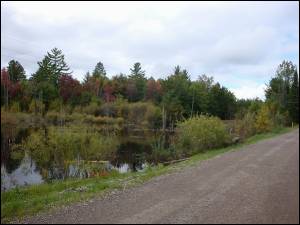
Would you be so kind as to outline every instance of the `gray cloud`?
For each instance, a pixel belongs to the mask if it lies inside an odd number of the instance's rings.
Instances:
[[[85,72],[92,69],[99,60],[103,62],[110,76],[120,72],[127,73],[134,62],[140,61],[146,70],[148,76],[164,77],[171,73],[174,66],[178,64],[187,69],[192,79],[196,79],[198,75],[205,73],[214,76],[216,80],[235,91],[241,98],[246,89],[245,84],[251,82],[251,86],[260,88],[274,73],[278,64],[285,58],[298,64],[299,56],[299,4],[295,2],[269,2],[203,3],[199,2],[191,3],[178,2],[168,3],[163,2],[153,3],[112,3],[104,2],[84,3],[80,2],[64,3],[12,3],[6,2],[1,4],[1,67],[6,66],[9,60],[13,58],[21,62],[29,75],[37,70],[37,61],[41,60],[46,53],[55,46],[63,50],[66,56],[66,60],[74,72],[74,76],[81,80]],[[253,97],[258,95],[254,92]]]

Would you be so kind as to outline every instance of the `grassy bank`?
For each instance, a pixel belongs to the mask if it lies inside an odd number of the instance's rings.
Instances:
[[[275,129],[273,132],[256,135],[244,141],[244,143],[238,144],[224,148],[214,149],[193,156],[187,160],[179,163],[167,166],[160,165],[155,167],[148,168],[146,171],[138,173],[129,173],[125,174],[113,173],[106,177],[82,179],[71,179],[63,181],[56,181],[52,183],[43,184],[22,188],[18,188],[2,193],[1,191],[1,222],[8,222],[14,219],[35,214],[58,206],[67,205],[71,203],[86,200],[96,196],[100,196],[113,190],[117,189],[121,189],[140,184],[156,176],[179,170],[185,167],[194,165],[202,161],[223,153],[234,150],[237,150],[246,145],[252,144],[264,139],[270,138],[291,131],[292,128]]]

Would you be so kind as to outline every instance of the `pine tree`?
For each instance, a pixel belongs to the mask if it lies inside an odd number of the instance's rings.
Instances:
[[[49,57],[45,56],[43,60],[40,62],[38,62],[39,68],[35,74],[33,74],[30,80],[33,82],[33,95],[34,99],[38,99],[45,104],[47,112],[50,102],[53,100],[58,96],[58,82],[57,77],[54,73],[53,71],[55,70],[54,66],[51,62]]]
[[[62,53],[62,51],[56,48],[53,48],[50,53],[48,51],[46,57],[49,58],[50,64],[52,67],[52,71],[53,81],[54,79],[57,86],[58,84],[58,79],[63,75],[69,75],[73,72],[70,72],[70,68],[68,66],[65,61],[65,57]]]
[[[25,71],[23,67],[18,61],[12,60],[9,62],[8,71],[10,79],[13,83],[15,83],[19,81],[25,80],[26,78]]]
[[[147,79],[145,77],[145,72],[143,69],[142,71],[141,64],[138,62],[134,64],[132,69],[130,69],[131,73],[129,76],[129,79],[132,80],[136,88],[136,94],[132,97],[133,101],[138,101],[143,99],[145,95],[146,87],[146,83]]]
[[[53,69],[54,71],[53,64],[52,66],[50,60],[48,57],[44,57],[44,59],[40,62],[38,62],[39,67],[36,73],[32,75],[31,79],[36,83],[47,82],[48,82],[52,81],[54,85],[55,81],[53,81]]]
[[[91,76],[89,72],[89,70],[85,75],[83,80],[83,84],[85,84],[89,82],[91,78]]]
[[[106,71],[102,62],[98,62],[96,65],[92,75],[93,75],[94,78],[102,78],[106,79],[107,78],[106,75]]]
[[[137,62],[137,64],[136,62],[131,70],[130,68],[131,74],[129,77],[130,78],[134,78],[132,79],[139,78],[145,78],[145,71],[143,71],[141,67],[141,63]]]

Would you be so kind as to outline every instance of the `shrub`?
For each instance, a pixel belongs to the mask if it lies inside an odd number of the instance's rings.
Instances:
[[[81,106],[75,106],[73,109],[73,113],[83,113],[83,107]]]
[[[53,111],[60,112],[63,105],[62,100],[60,99],[55,99],[55,100],[51,102],[48,109],[49,111]]]
[[[244,139],[253,135],[256,133],[255,124],[255,114],[251,112],[247,112],[241,120],[237,120],[236,122],[235,131],[238,136],[242,139]]]
[[[95,116],[99,116],[98,115],[109,117],[108,116],[116,117],[117,116],[117,112],[118,110],[116,106],[112,103],[103,103],[105,104],[101,105],[100,109],[100,113],[97,115]]]
[[[10,105],[10,110],[8,111],[15,113],[17,113],[21,111],[20,105],[19,102],[13,102],[11,106]]]
[[[74,112],[71,114],[67,114],[66,117],[66,122],[79,122],[79,123],[83,121],[86,116],[86,115],[80,113]]]
[[[60,113],[55,111],[48,111],[46,114],[45,119],[46,117],[47,122],[55,125],[59,124],[59,122],[63,119],[64,119]]]
[[[151,155],[150,157],[153,162],[157,163],[166,161],[170,161],[176,158],[177,158],[176,152],[173,146],[166,148],[165,145],[165,141],[163,137],[164,136],[160,136],[151,143],[152,150]]]
[[[36,100],[33,99],[30,104],[29,108],[29,112],[31,113],[35,113],[35,112],[43,114],[45,110],[45,105],[42,101]]]
[[[149,102],[135,102],[137,103],[132,103],[128,104],[128,114],[127,118],[124,114],[124,117],[129,124],[132,124],[145,127],[151,128],[155,128],[159,126],[160,126],[161,120],[161,113],[160,108],[154,105],[153,103]]]
[[[122,100],[116,99],[118,100],[113,103],[116,105],[116,106],[118,110],[118,112],[117,112],[119,117],[122,117],[128,119],[129,115],[129,104],[127,100],[120,99]]]
[[[179,123],[176,131],[177,139],[175,143],[175,147],[177,152],[183,156],[191,155],[200,152],[202,152],[208,149],[219,147],[223,146],[229,142],[229,135],[224,124],[220,119],[216,117],[211,117],[202,115],[200,116],[194,117],[187,120]]]
[[[144,119],[146,122],[147,127],[152,128],[157,128],[161,126],[162,122],[161,109],[153,104],[147,104],[147,108]]]
[[[82,112],[87,114],[96,116],[100,114],[100,108],[96,102],[91,102],[88,106],[82,107]]]
[[[108,160],[113,158],[119,145],[119,142],[115,135],[104,136],[87,128],[87,127],[80,126],[78,127],[67,127],[63,128],[51,127],[46,130],[39,130],[31,134],[22,144],[23,149],[30,152],[32,157],[40,168],[61,168],[65,169],[65,162],[79,158],[86,160]]]
[[[277,127],[281,127],[287,125],[288,125],[289,119],[289,114],[287,110],[285,113],[280,113],[278,110],[273,117],[272,119],[273,121],[274,126]]]
[[[144,119],[144,115],[145,115],[147,110],[147,106],[146,104],[141,102],[136,102],[138,103],[131,103],[130,106],[130,111],[129,118],[131,121],[135,121],[136,123],[140,124],[142,123]]]
[[[267,105],[263,105],[258,112],[256,119],[255,126],[256,129],[258,133],[260,133],[267,132],[271,130],[273,126],[273,123],[271,119],[271,114],[268,106]]]

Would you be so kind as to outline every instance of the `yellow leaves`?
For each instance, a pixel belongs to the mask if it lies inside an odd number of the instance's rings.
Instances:
[[[261,133],[266,132],[271,130],[273,126],[273,123],[271,117],[271,113],[269,107],[267,105],[263,105],[259,111],[256,118],[255,127],[258,133]]]

